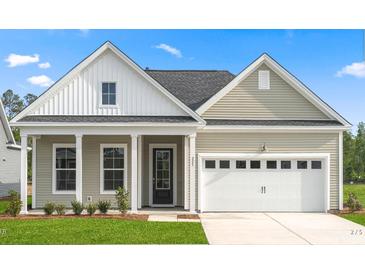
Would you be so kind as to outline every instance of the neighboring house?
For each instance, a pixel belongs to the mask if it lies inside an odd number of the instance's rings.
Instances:
[[[7,118],[1,99],[0,100],[0,197],[8,196],[9,191],[12,190],[19,191],[20,187],[20,146],[16,145],[13,134],[9,125]]]
[[[115,189],[119,186],[125,187],[130,194],[131,211],[136,211],[143,207],[180,207],[193,212],[200,211],[316,211],[323,212],[342,208],[342,133],[351,126],[348,122],[267,54],[262,55],[236,76],[226,71],[180,70],[143,70],[109,41],[99,48],[71,70],[11,121],[11,125],[19,127],[21,132],[22,156],[21,172],[22,198],[26,205],[26,142],[29,137],[33,139],[33,208],[42,208],[47,200],[68,205],[75,199],[86,203],[101,200],[114,200]]]

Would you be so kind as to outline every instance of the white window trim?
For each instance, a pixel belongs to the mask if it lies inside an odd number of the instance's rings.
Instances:
[[[104,148],[123,148],[124,150],[124,181],[123,185],[125,190],[127,191],[128,189],[128,183],[127,179],[128,167],[127,162],[128,164],[128,145],[125,143],[121,143],[119,144],[100,144],[100,194],[106,194],[108,195],[113,194],[111,195],[116,194],[116,190],[111,190],[105,191],[104,188],[104,154],[103,152]]]
[[[258,89],[261,90],[270,90],[270,71],[268,70],[259,70],[258,73]],[[267,81],[267,87],[266,84],[266,79]]]
[[[76,144],[72,143],[64,143],[66,144],[55,143],[54,145],[53,143],[52,162],[52,194],[56,195],[61,194],[69,195],[76,194],[76,190],[65,191],[61,191],[56,189],[56,149],[59,148],[76,148]],[[76,164],[76,170],[77,168],[77,162]]]
[[[101,81],[98,88],[99,100],[99,108],[110,108],[112,109],[119,108],[119,96],[120,92],[118,90],[118,86],[119,86],[117,81]],[[103,104],[102,101],[102,87],[103,83],[113,83],[115,84],[116,94],[116,104],[114,105]]]

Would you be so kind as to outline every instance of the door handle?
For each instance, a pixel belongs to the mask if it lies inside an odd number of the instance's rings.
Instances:
[[[266,194],[266,186],[263,187],[264,191],[264,194]]]
[[[263,186],[261,186],[261,194],[263,194]]]

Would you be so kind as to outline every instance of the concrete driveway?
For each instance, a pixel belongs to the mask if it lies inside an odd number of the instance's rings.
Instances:
[[[319,213],[204,213],[200,215],[202,224],[207,237],[210,244],[365,244],[365,227],[331,214]]]

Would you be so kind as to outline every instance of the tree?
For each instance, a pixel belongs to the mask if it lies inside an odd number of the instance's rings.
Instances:
[[[344,181],[347,182],[353,179],[354,177],[354,164],[353,166],[354,160],[355,144],[355,140],[353,134],[349,131],[345,131],[343,134],[343,157],[344,177]]]
[[[25,107],[29,105],[34,102],[37,98],[37,96],[31,93],[29,93],[25,95],[24,98],[24,103]]]
[[[9,120],[11,119],[17,114],[24,108],[24,103],[22,99],[10,89],[8,89],[8,90],[4,92],[1,99],[3,103],[5,111],[7,115]]]
[[[365,178],[365,123],[361,121],[358,125],[358,127],[357,134],[355,139],[354,160],[354,169],[356,177],[359,180],[364,180]]]

